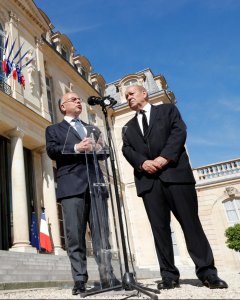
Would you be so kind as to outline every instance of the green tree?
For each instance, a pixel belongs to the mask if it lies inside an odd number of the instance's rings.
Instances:
[[[230,249],[234,249],[236,251],[240,251],[240,224],[234,224],[236,225],[227,228],[225,232],[225,236],[227,237],[226,243],[227,245]]]

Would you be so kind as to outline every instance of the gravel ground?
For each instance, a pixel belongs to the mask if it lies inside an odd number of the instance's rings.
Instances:
[[[240,273],[222,273],[218,275],[227,282],[230,288],[226,289],[216,289],[212,290],[202,285],[202,283],[192,275],[188,276],[183,276],[180,280],[180,288],[174,288],[176,289],[162,291],[157,295],[159,299],[240,299]],[[72,296],[71,292],[71,288],[40,288],[38,289],[6,290],[0,291],[0,299],[79,299],[80,295]],[[112,299],[151,299],[143,293],[140,293],[135,290],[129,291],[119,290],[117,291],[110,291],[85,297],[83,299],[95,299],[97,300]],[[156,289],[157,283],[160,279],[159,278],[153,279],[141,280],[140,283],[149,288]]]

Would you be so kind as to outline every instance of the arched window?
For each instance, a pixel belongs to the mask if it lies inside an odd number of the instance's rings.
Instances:
[[[3,81],[4,79],[4,73],[2,69],[3,54],[4,52],[4,33],[3,28],[0,22],[0,81]]]
[[[138,84],[138,81],[136,79],[133,79],[126,81],[124,84],[125,87],[136,84]]]
[[[228,200],[224,202],[224,205],[227,216],[229,223],[233,224],[238,223],[240,222],[240,199],[236,198],[237,199],[233,198],[234,199],[228,199]]]

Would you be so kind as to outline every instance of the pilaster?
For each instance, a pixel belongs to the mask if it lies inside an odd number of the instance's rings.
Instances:
[[[36,249],[31,246],[29,240],[29,226],[28,219],[27,196],[26,190],[25,171],[24,162],[23,143],[22,138],[23,140],[24,132],[18,127],[8,132],[8,136],[11,138],[11,152],[12,162],[11,166],[12,194],[12,206],[13,228],[13,245],[10,251],[25,252],[36,252]]]

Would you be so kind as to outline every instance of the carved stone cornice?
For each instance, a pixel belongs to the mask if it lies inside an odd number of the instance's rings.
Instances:
[[[236,196],[236,195],[240,195],[239,194],[238,188],[237,190],[235,187],[228,186],[230,187],[226,187],[225,190],[225,194],[229,195],[227,196],[231,198],[232,198]]]
[[[33,4],[33,1],[29,0],[14,0],[15,4],[32,20],[33,20],[35,24],[37,24],[45,33],[48,29],[49,31],[49,26],[43,18],[37,7]]]
[[[34,152],[41,154],[45,153],[44,154],[46,153],[46,147],[47,146],[43,145],[39,147],[38,147],[34,149],[33,148]]]
[[[16,24],[14,25],[18,25],[18,23],[20,22],[20,18],[16,15],[18,14],[16,14],[12,11],[9,11],[10,22]]]
[[[13,137],[18,137],[22,139],[24,136],[24,132],[21,128],[17,127],[16,127],[12,129],[6,133],[7,135],[8,136],[12,138]]]
[[[0,9],[0,20],[4,23],[5,23],[9,21],[9,14],[7,14],[7,12],[1,8]]]
[[[35,42],[36,48],[42,49],[43,44],[44,46],[44,41],[42,37],[37,38],[39,37],[35,37]]]

